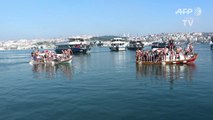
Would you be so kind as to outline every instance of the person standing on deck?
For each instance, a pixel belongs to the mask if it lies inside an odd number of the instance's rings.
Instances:
[[[189,44],[189,49],[191,54],[194,54],[194,49],[192,43]]]
[[[166,58],[167,54],[168,56],[168,49],[165,45],[165,48],[163,50],[164,59],[163,59],[165,62]]]
[[[174,45],[174,41],[175,40],[171,39],[169,41],[169,45],[170,57],[170,61],[172,59],[174,54],[173,55],[174,51],[173,53]]]
[[[171,39],[169,41],[169,50],[175,49],[174,48],[174,41],[175,40]]]
[[[136,61],[140,60],[139,59],[139,49],[137,49],[136,52]]]
[[[176,59],[180,59],[180,53],[182,50],[181,46],[180,48],[179,46],[176,50]]]

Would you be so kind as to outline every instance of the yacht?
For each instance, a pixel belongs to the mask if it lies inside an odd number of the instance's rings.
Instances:
[[[109,49],[112,51],[125,51],[126,49],[127,44],[125,40],[122,38],[114,38],[113,40],[112,38]]]
[[[143,45],[142,41],[136,40],[132,40],[130,41],[129,42],[129,43],[127,47],[129,50],[135,50],[140,49],[140,50],[144,47],[144,43]]]
[[[57,43],[56,45],[56,49],[55,50],[57,54],[61,54],[62,53],[62,49],[63,50],[71,49],[72,53],[75,54],[81,53],[85,54],[89,52],[91,48],[90,45],[91,44],[89,44],[84,40],[86,39],[80,38],[68,38],[68,41],[66,42]]]

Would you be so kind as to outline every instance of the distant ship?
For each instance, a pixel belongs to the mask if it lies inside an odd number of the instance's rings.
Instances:
[[[151,46],[152,47],[150,48],[155,50],[161,48],[166,48],[164,47],[169,48],[169,44],[171,43],[162,42],[153,42]],[[174,45],[174,40],[169,40],[169,42],[171,42],[173,45],[173,49],[177,48],[176,47],[175,43]]]
[[[122,38],[114,38],[113,40],[112,38],[109,49],[112,51],[125,51],[126,50],[127,42]]]
[[[103,41],[97,41],[97,46],[102,47],[104,45]]]
[[[89,52],[91,48],[90,45],[91,44],[89,44],[84,40],[86,39],[80,38],[68,38],[68,41],[66,42],[57,43],[56,45],[56,49],[55,50],[57,54],[61,54],[62,52],[62,50],[72,49],[71,50],[73,54],[81,53],[85,54]]]
[[[136,40],[132,40],[130,41],[129,42],[129,43],[127,47],[129,50],[134,50],[141,49],[139,50],[143,49],[144,45],[142,42],[143,41]]]

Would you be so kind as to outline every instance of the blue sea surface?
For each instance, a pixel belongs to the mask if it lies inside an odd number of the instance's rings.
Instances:
[[[71,64],[48,65],[30,65],[29,63],[31,50],[15,51],[8,50],[6,51],[0,51],[0,120],[77,120],[154,120],[213,120],[213,81],[212,77],[213,73],[213,51],[210,50],[209,45],[198,44],[194,46],[196,51],[199,55],[195,63],[191,65],[137,65],[135,62],[135,51],[130,51],[110,52],[109,48],[105,47],[96,47],[92,48],[91,53],[87,55],[74,55],[73,60]]]

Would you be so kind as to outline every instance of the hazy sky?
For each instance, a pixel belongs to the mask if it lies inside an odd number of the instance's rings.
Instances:
[[[129,33],[135,35],[143,35],[156,33],[169,32],[213,32],[213,0],[142,0],[0,0],[0,40],[28,38],[41,38],[56,37],[74,35],[82,35],[86,34],[95,35],[118,35],[124,33]],[[174,13],[179,9],[183,10],[185,8],[194,10],[191,14],[180,15]],[[184,26],[183,20],[188,20],[186,26]],[[197,8],[201,8],[202,13],[197,12]],[[188,23],[191,23],[190,27]]]

